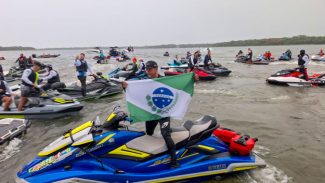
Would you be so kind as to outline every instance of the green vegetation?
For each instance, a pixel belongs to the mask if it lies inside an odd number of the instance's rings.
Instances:
[[[292,45],[313,44],[325,44],[325,36],[310,36],[301,35],[292,37],[276,38],[260,39],[244,40],[234,41],[217,43],[195,44],[182,44],[178,45],[174,44],[162,45],[152,46],[136,47],[139,48],[183,48],[204,47],[225,47],[246,46],[261,46],[282,45]]]
[[[5,47],[1,47],[0,45],[0,51],[4,51],[19,50],[35,50],[35,48],[31,47],[25,47],[19,46]]]

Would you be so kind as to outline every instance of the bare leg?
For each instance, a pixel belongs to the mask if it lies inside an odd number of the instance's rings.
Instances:
[[[2,101],[3,101],[4,105],[4,111],[8,111],[9,110],[9,106],[10,106],[12,99],[11,101],[11,97],[4,97]]]
[[[24,111],[22,110],[24,105],[25,105],[27,101],[27,97],[21,97],[20,102],[18,107],[18,111]]]

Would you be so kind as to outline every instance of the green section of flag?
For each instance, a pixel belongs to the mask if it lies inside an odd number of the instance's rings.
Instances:
[[[153,120],[157,120],[162,118],[161,116],[154,114],[148,112],[136,106],[129,102],[127,102],[128,109],[130,117],[133,121],[134,122],[141,122]]]
[[[180,90],[181,90],[193,96],[194,90],[194,73],[192,72],[188,73],[174,76],[163,77],[161,78],[153,79],[154,81],[159,82],[174,88]]]

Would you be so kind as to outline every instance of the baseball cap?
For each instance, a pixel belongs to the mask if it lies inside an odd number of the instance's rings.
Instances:
[[[154,61],[151,60],[146,62],[146,67],[147,69],[154,68],[158,68],[158,64]]]

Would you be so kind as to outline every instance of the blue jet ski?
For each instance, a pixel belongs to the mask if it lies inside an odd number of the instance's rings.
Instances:
[[[215,136],[210,134],[219,127],[216,118],[212,116],[205,116],[196,121],[185,121],[181,127],[172,129],[172,137],[177,147],[177,157],[181,167],[172,169],[170,166],[170,157],[165,142],[162,137],[154,136],[148,136],[144,132],[134,130],[127,126],[123,121],[129,120],[125,112],[120,111],[119,108],[115,108],[103,125],[98,118],[94,121],[89,121],[74,129],[68,131],[59,138],[40,151],[35,159],[29,163],[21,170],[17,174],[20,181],[33,183],[40,182],[149,182],[160,182],[185,180],[212,176],[252,169],[265,166],[265,162],[255,154],[251,153],[245,156],[236,155],[229,152],[229,146]]]
[[[286,52],[282,53],[283,54],[279,57],[279,61],[290,61],[292,58],[292,54],[291,50],[287,50]]]

